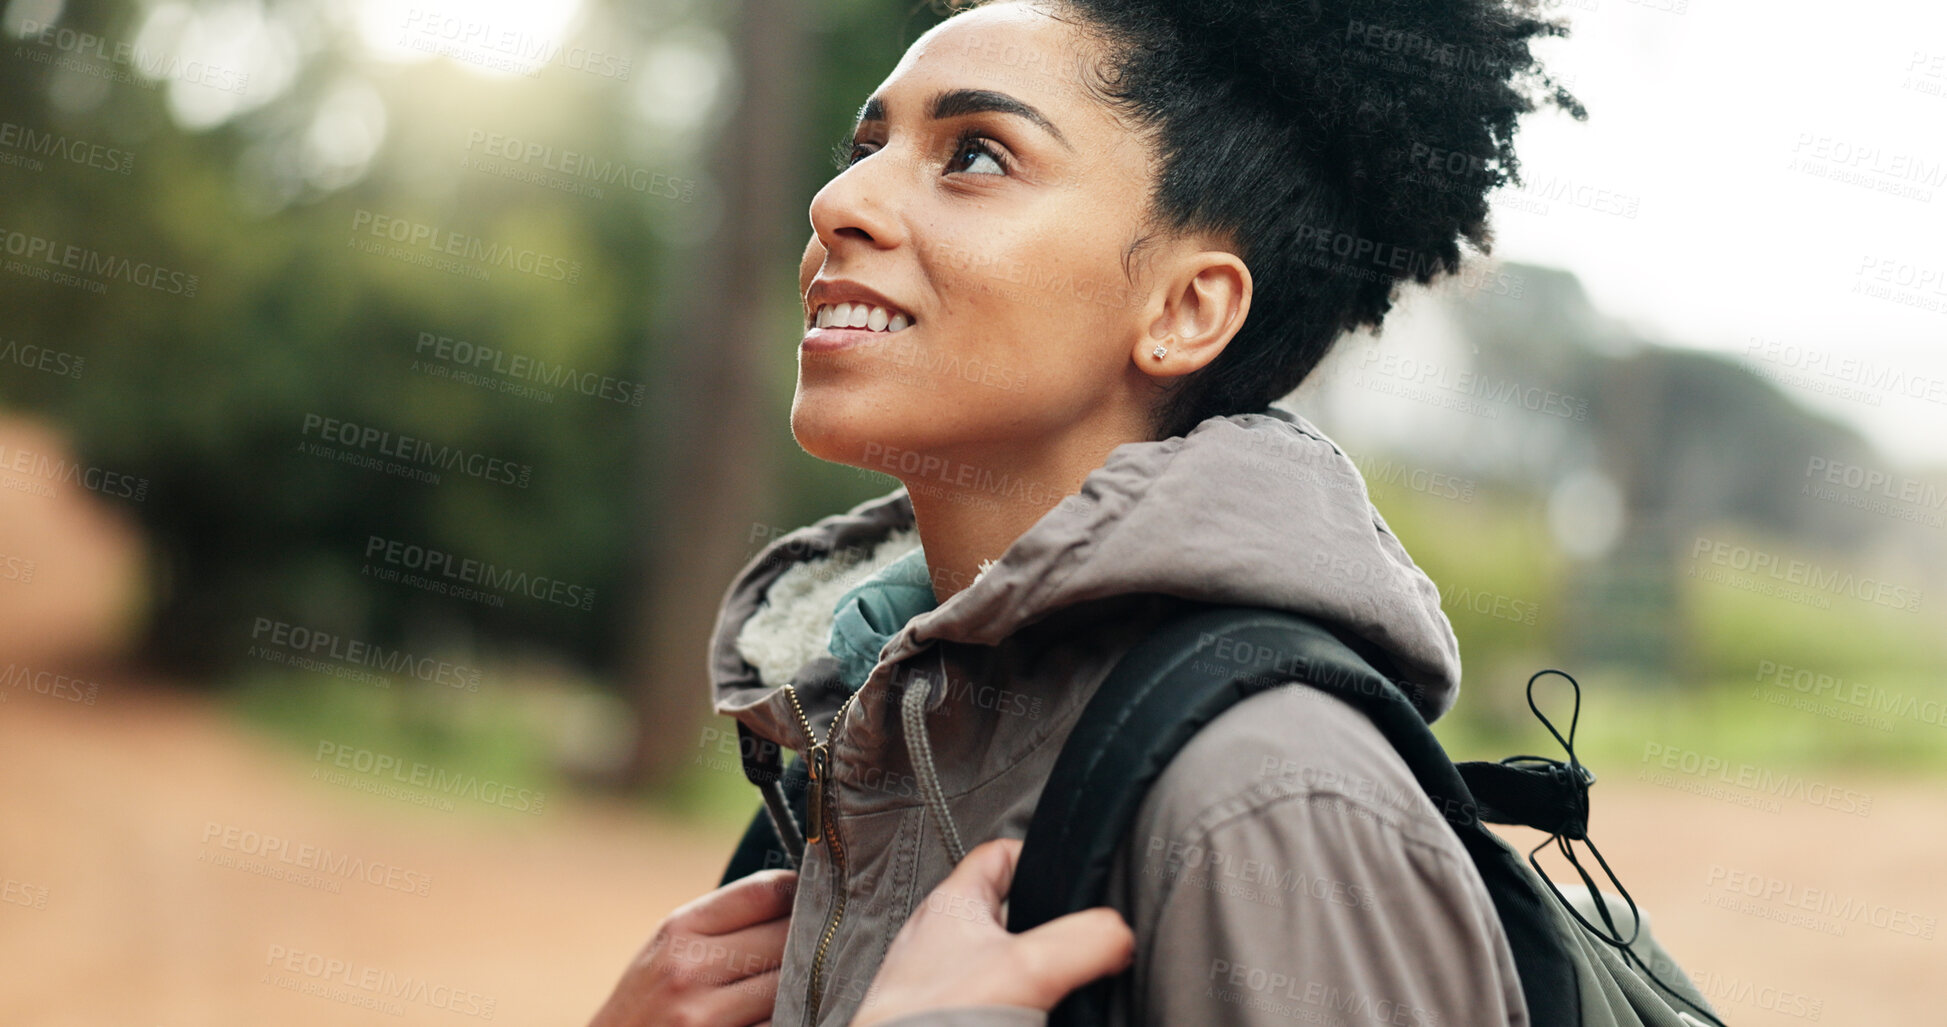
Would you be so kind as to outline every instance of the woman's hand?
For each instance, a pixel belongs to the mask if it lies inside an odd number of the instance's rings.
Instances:
[[[744,877],[687,903],[670,914],[624,972],[612,995],[590,1023],[590,1027],[678,1027],[684,1025],[735,1027],[769,1025],[797,880],[794,870],[768,870]]]
[[[1133,955],[1134,935],[1115,910],[1101,907],[1066,915],[1018,935],[1007,933],[999,908],[1009,889],[1021,846],[1017,839],[996,839],[975,847],[943,882],[916,908],[893,942],[851,1027],[867,1027],[910,1013],[980,1005],[1010,1005],[1048,1011],[1069,992],[1097,978],[1125,969]]]

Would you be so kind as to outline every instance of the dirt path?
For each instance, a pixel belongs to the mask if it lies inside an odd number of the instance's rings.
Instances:
[[[256,1025],[457,1024],[486,1021],[487,1000],[499,1024],[582,1024],[608,993],[618,972],[667,910],[714,885],[731,838],[653,823],[633,810],[552,796],[539,816],[480,805],[479,810],[433,811],[311,780],[313,761],[238,732],[216,710],[181,697],[105,689],[94,706],[0,689],[0,803],[0,879],[11,882],[0,906],[0,1021],[9,1025]],[[295,952],[344,962],[355,985],[367,971],[426,982],[427,994],[386,1011],[287,989],[266,976],[316,984]],[[311,881],[282,880],[214,862],[256,851],[264,865],[295,871],[341,857],[383,865],[368,875],[321,874]],[[280,852],[262,853],[267,835],[289,840]]]
[[[0,687],[0,1024],[264,1025],[465,1024],[491,998],[494,1024],[581,1024],[606,994],[619,969],[666,910],[714,884],[728,835],[657,824],[636,810],[553,796],[539,817],[503,810],[437,812],[311,780],[312,760],[246,736],[206,704],[167,694],[105,689],[93,706]],[[1941,1022],[1932,974],[1947,967],[1943,942],[1900,934],[1921,924],[1890,913],[1937,916],[1947,907],[1947,798],[1937,786],[1845,781],[1874,797],[1870,817],[1852,816],[1800,802],[1773,814],[1613,776],[1599,785],[1595,834],[1628,886],[1653,913],[1657,934],[1695,971],[1732,1024],[1913,1024]],[[284,856],[302,862],[304,845],[381,866],[375,881],[325,874],[321,883],[281,880],[214,862],[259,847],[261,835],[287,839]],[[387,1012],[344,1000],[372,993],[340,984],[339,997],[304,994],[278,983],[315,982],[301,967],[341,960],[340,982],[371,974],[424,982],[429,990]],[[1801,926],[1778,920],[1794,914],[1790,901],[1829,909]],[[1721,909],[1713,900],[1736,901],[1755,879],[1758,896],[1747,909]]]
[[[1651,928],[1731,1025],[1928,1025],[1946,1023],[1935,977],[1947,966],[1947,785],[1846,775],[1812,776],[1804,793],[1830,802],[1833,794],[1872,798],[1864,816],[1786,798],[1775,813],[1629,779],[1625,768],[1615,768],[1592,790],[1592,836],[1629,891],[1648,912]],[[1558,859],[1541,861],[1552,879],[1575,881],[1574,871]],[[1532,831],[1508,831],[1523,853],[1543,839]],[[1598,865],[1584,853],[1581,862],[1607,888]]]

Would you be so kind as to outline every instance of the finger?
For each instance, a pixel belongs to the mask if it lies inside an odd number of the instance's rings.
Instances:
[[[774,969],[781,963],[790,921],[786,918],[780,918],[722,935],[682,935],[671,942],[664,953],[683,978],[713,986],[724,985]]]
[[[938,896],[956,896],[977,903],[994,912],[997,922],[999,907],[1009,890],[1022,843],[1018,839],[998,838],[983,843],[968,851],[964,858],[933,891]]]
[[[754,924],[789,915],[797,886],[796,871],[778,869],[755,873],[712,891],[678,908],[667,919],[681,930],[703,935],[721,935]]]
[[[769,1022],[775,1003],[780,971],[772,970],[726,984],[713,990],[697,1002],[700,1023],[729,1025],[739,1027]]]
[[[1016,937],[1028,957],[1026,964],[1036,967],[1041,981],[1058,997],[1093,980],[1125,969],[1133,958],[1135,936],[1119,913],[1109,907],[1097,907],[1059,917]]]

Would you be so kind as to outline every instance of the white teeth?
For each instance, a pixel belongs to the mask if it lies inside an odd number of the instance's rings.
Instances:
[[[862,303],[845,302],[834,305],[821,305],[815,312],[812,323],[816,327],[861,328],[877,332],[881,331],[890,333],[901,331],[913,324],[913,320],[906,314],[884,307]]]

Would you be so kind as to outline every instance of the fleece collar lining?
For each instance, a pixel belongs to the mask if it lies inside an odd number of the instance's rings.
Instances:
[[[916,527],[896,529],[863,555],[858,548],[842,548],[791,566],[770,585],[764,602],[743,625],[736,638],[737,650],[757,671],[764,685],[775,688],[789,682],[802,666],[826,654],[837,603],[844,594],[871,575],[920,546]]]

